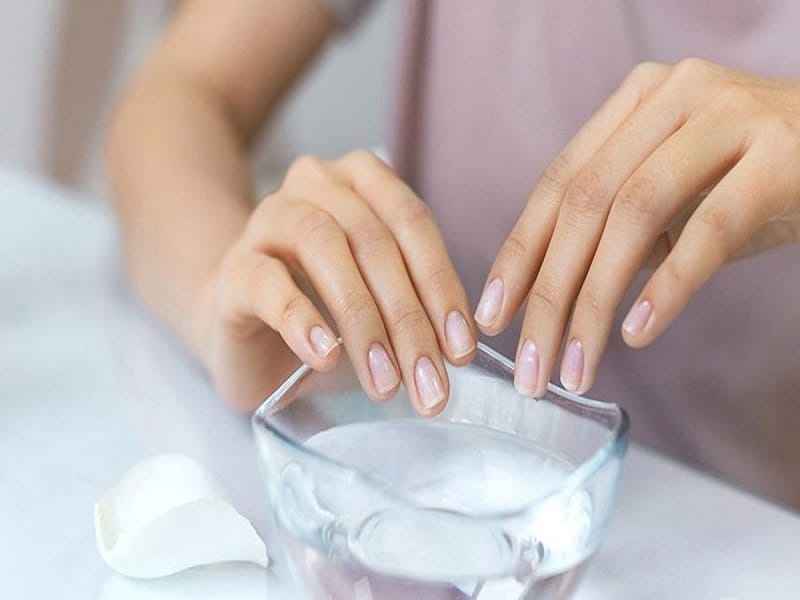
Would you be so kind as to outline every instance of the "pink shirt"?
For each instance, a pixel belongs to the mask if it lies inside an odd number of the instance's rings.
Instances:
[[[647,60],[672,63],[694,55],[753,73],[782,77],[800,77],[800,2],[781,0],[754,2],[746,0],[643,2],[617,0],[604,2],[505,0],[499,3],[482,0],[418,0],[410,1],[400,71],[393,157],[398,170],[433,208],[474,307],[499,246],[518,217],[543,168],[637,63]],[[800,508],[800,246],[787,246],[723,268],[695,297],[678,321],[650,348],[634,351],[624,346],[618,333],[620,320],[646,279],[639,277],[623,305],[592,396],[620,402],[631,414],[635,439],[779,501]],[[513,357],[520,319],[508,332],[489,343]]]

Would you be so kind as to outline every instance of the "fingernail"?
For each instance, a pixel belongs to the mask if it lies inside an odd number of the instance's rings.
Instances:
[[[443,401],[445,396],[444,387],[437,370],[431,360],[427,357],[422,357],[417,363],[415,370],[415,381],[422,405],[427,409],[432,409]]]
[[[577,391],[580,385],[582,377],[584,365],[584,354],[581,341],[577,339],[572,339],[569,343],[563,358],[561,376],[561,382],[566,389],[573,392]]]
[[[464,317],[460,312],[453,311],[448,314],[445,324],[445,335],[448,346],[454,358],[460,358],[470,353],[476,345],[469,327]]]
[[[539,372],[539,356],[536,347],[532,341],[526,340],[520,350],[515,366],[515,386],[518,392],[524,395],[532,395],[535,393]]]
[[[500,312],[502,306],[504,291],[504,286],[501,279],[495,278],[488,284],[483,293],[476,311],[475,320],[484,327],[489,326],[496,320]]]
[[[370,371],[375,388],[379,394],[385,394],[394,389],[399,383],[399,377],[396,370],[385,349],[381,344],[375,343],[370,348],[368,354],[368,362]]]
[[[631,336],[635,336],[641,333],[649,320],[652,313],[652,305],[647,299],[634,305],[626,316],[622,326],[624,331]]]
[[[316,355],[320,358],[326,358],[338,345],[335,339],[322,327],[318,325],[314,325],[309,332],[309,339]]]

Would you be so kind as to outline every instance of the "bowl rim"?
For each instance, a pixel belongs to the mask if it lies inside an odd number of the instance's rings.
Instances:
[[[558,400],[558,404],[572,405],[576,409],[588,409],[615,417],[614,427],[609,429],[610,439],[598,448],[585,460],[576,466],[560,486],[528,500],[518,508],[491,514],[472,515],[460,513],[456,515],[470,520],[487,521],[518,518],[549,499],[562,495],[568,496],[578,490],[614,456],[624,456],[628,444],[630,421],[626,411],[616,403],[597,400],[575,394],[548,381],[547,390]],[[306,459],[347,479],[368,485],[374,491],[394,501],[408,505],[412,508],[428,509],[412,495],[397,487],[389,486],[381,480],[345,463],[336,460],[316,451],[272,425],[267,414],[271,407],[281,401],[285,394],[306,377],[315,372],[309,365],[303,363],[273,392],[259,406],[251,416],[251,424],[255,437],[264,431],[276,438]],[[514,364],[511,360],[479,341],[477,353],[471,364],[481,355],[493,361],[513,376]],[[552,398],[545,395],[539,398],[529,398],[529,400],[554,402]]]

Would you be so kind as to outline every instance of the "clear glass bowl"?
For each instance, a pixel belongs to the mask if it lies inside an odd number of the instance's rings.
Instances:
[[[392,401],[376,404],[364,394],[346,363],[330,373],[318,373],[303,365],[256,411],[252,421],[272,515],[298,581],[305,585],[311,597],[330,599],[543,599],[569,598],[587,561],[604,537],[615,500],[629,431],[627,416],[619,406],[579,397],[550,384],[546,395],[536,400],[519,395],[513,388],[513,363],[482,344],[474,361],[468,367],[449,367],[451,393],[446,409],[435,418],[416,415],[402,389]]]

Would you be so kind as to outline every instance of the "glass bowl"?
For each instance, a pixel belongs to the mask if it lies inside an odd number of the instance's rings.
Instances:
[[[313,598],[371,600],[414,599],[568,599],[586,563],[607,530],[618,487],[629,430],[627,416],[619,406],[583,398],[551,385],[543,398],[534,399],[517,394],[513,386],[513,362],[481,344],[474,361],[468,367],[447,367],[452,388],[446,409],[435,418],[416,415],[402,389],[392,401],[376,404],[363,393],[345,360],[331,373],[316,373],[304,364],[259,407],[252,420],[271,513],[297,579]]]

